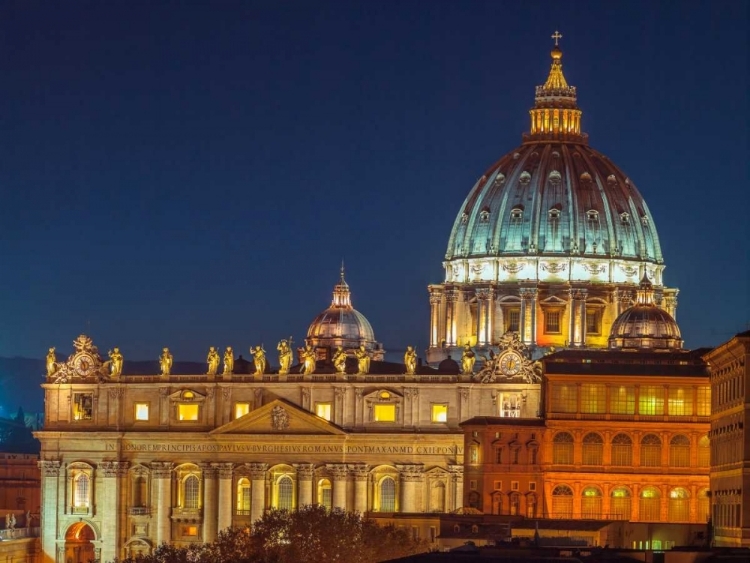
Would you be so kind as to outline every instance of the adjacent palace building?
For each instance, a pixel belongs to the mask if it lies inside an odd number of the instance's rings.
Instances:
[[[549,77],[536,91],[530,130],[521,144],[484,171],[460,208],[448,242],[444,282],[430,286],[430,342],[425,366],[406,353],[404,365],[383,362],[383,349],[367,319],[353,308],[349,286],[341,275],[331,305],[312,324],[298,363],[288,361],[289,342],[279,342],[279,359],[255,349],[255,364],[211,354],[207,373],[173,374],[167,349],[153,375],[131,375],[116,349],[105,362],[88,336],[77,337],[71,356],[62,361],[50,350],[45,384],[45,428],[35,434],[42,444],[42,549],[44,562],[103,560],[149,552],[161,543],[211,542],[223,528],[250,525],[269,508],[292,508],[312,503],[420,523],[453,512],[493,515],[508,520],[622,521],[631,525],[618,541],[622,546],[664,548],[693,539],[686,530],[705,530],[709,512],[710,436],[732,445],[743,432],[743,403],[735,380],[742,369],[735,361],[748,338],[711,353],[709,361],[722,363],[720,411],[712,419],[707,350],[685,351],[675,319],[677,290],[663,285],[664,262],[653,218],[634,182],[606,156],[588,146],[574,89],[563,77],[560,48],[554,46]],[[740,512],[737,490],[749,487],[746,463],[727,452],[715,475],[720,483],[717,524],[739,545]],[[414,531],[432,539],[436,530],[416,526]]]

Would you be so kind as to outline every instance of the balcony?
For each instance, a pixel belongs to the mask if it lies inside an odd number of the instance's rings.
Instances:
[[[130,507],[127,512],[132,516],[147,516],[151,514],[151,507]]]
[[[86,506],[71,506],[70,509],[70,513],[74,515],[86,515],[90,514],[90,507]]]
[[[172,510],[171,519],[179,521],[192,521],[190,522],[198,521],[202,519],[202,508],[195,508],[173,507]]]

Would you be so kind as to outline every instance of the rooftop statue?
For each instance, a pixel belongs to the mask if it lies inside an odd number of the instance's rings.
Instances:
[[[265,374],[267,362],[266,357],[266,352],[261,345],[256,345],[254,348],[250,347],[250,352],[254,359],[255,372],[254,375],[261,375]]]
[[[302,367],[300,371],[303,375],[310,375],[315,372],[316,364],[316,352],[309,344],[299,351],[300,360],[302,363]]]
[[[346,361],[347,355],[342,346],[338,346],[335,352],[334,352],[332,360],[337,373],[338,374],[346,374]]]
[[[162,376],[170,376],[173,363],[173,357],[168,348],[165,347],[159,359],[160,368]]]
[[[279,352],[279,375],[287,375],[293,362],[293,353],[289,343],[293,342],[291,337],[287,340],[281,340],[277,345],[277,349]]]
[[[213,376],[217,373],[220,361],[220,358],[218,352],[215,347],[210,347],[207,357],[207,362],[208,366],[207,375]]]
[[[224,363],[223,375],[232,375],[234,368],[234,359],[232,347],[227,347],[225,350],[223,359]]]
[[[120,352],[119,347],[114,347],[114,351],[108,351],[108,356],[110,359],[109,367],[110,369],[110,375],[112,378],[116,378],[120,377],[122,373],[123,363],[123,356]]]
[[[355,356],[358,362],[358,374],[365,375],[369,373],[370,367],[371,358],[369,353],[365,347],[363,343],[355,352]]]
[[[58,367],[55,351],[55,347],[50,347],[48,353],[46,357],[46,361],[47,377],[52,376],[57,371]]]
[[[416,374],[417,362],[417,354],[413,346],[407,346],[407,349],[404,355],[404,362],[406,369],[406,375],[412,375]]]
[[[467,341],[461,359],[461,373],[465,375],[473,375],[473,370],[476,359],[476,355],[471,348]]]

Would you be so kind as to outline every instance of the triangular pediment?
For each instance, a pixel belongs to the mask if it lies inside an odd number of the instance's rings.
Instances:
[[[346,434],[343,430],[334,424],[295,405],[280,399],[276,399],[254,410],[243,416],[213,430],[210,434],[221,434],[306,435],[342,435]]]

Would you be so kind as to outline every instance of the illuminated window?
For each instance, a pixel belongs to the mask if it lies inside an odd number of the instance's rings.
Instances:
[[[77,472],[73,479],[73,487],[74,491],[73,498],[73,504],[74,508],[89,508],[90,490],[90,478],[88,474],[83,472]]]
[[[73,399],[73,420],[77,421],[82,420],[91,420],[93,413],[93,393],[75,393]]]
[[[390,477],[384,477],[380,484],[380,504],[379,502],[380,512],[395,512],[395,506],[396,492],[395,481]]]
[[[597,519],[601,518],[602,510],[602,498],[601,491],[595,487],[586,487],[582,492],[581,516],[585,519]]]
[[[561,332],[560,325],[560,319],[561,315],[560,311],[557,310],[553,311],[545,311],[545,333],[550,334],[558,334]]]
[[[640,465],[646,467],[657,467],[661,465],[661,440],[655,434],[647,434],[641,441],[641,454]]]
[[[596,308],[586,309],[586,333],[589,334],[597,335],[601,334],[601,309]]]
[[[526,513],[527,518],[535,518],[536,516],[537,499],[535,494],[528,494],[526,498],[527,514]]]
[[[583,456],[582,463],[585,465],[602,465],[603,461],[603,440],[599,434],[593,433],[588,433],[583,439],[582,458]]]
[[[285,475],[279,479],[277,486],[277,493],[278,497],[277,508],[281,510],[291,510],[294,508],[293,504],[294,488],[292,480],[289,476]]]
[[[479,462],[478,458],[479,456],[479,446],[476,444],[472,444],[469,449],[469,455],[470,463],[471,463],[475,464]]]
[[[693,413],[693,405],[692,388],[674,387],[670,386],[668,398],[668,414],[672,416],[691,416]]]
[[[135,403],[134,407],[135,411],[135,421],[149,421],[149,403]]]
[[[626,434],[618,434],[612,439],[611,454],[611,462],[613,466],[624,466],[628,467],[633,465],[632,452],[633,452],[632,441]]]
[[[519,332],[520,324],[520,309],[514,309],[507,309],[505,312],[505,331]]]
[[[438,422],[442,423],[447,422],[448,414],[448,404],[431,404],[431,418],[432,422]]]
[[[200,483],[198,477],[195,475],[188,475],[185,479],[183,483],[184,496],[183,497],[183,508],[190,509],[197,509],[200,505]]]
[[[324,507],[329,510],[332,508],[332,491],[331,482],[327,479],[321,479],[318,484],[317,499],[318,504]]]
[[[377,422],[396,422],[396,404],[375,404],[373,407],[373,420]]]
[[[710,467],[710,442],[708,436],[704,435],[699,439],[698,444],[698,467]]]
[[[235,405],[235,419],[241,418],[243,416],[247,415],[250,411],[250,404],[246,402],[236,402]]]
[[[640,519],[642,521],[659,521],[661,518],[660,514],[661,504],[660,493],[658,489],[654,487],[646,487],[641,491],[639,511]]]
[[[676,435],[670,440],[669,455],[669,464],[673,467],[690,467],[690,441],[685,435]]]
[[[332,406],[330,402],[320,402],[315,404],[315,409],[316,415],[329,421],[331,420],[331,410]]]
[[[554,436],[553,443],[553,464],[569,465],[573,464],[573,459],[574,441],[572,435],[566,432],[559,432]]]
[[[686,489],[679,487],[671,490],[669,494],[668,513],[668,522],[684,522],[690,520],[690,512],[689,508],[690,502],[690,495]]]
[[[610,412],[613,414],[635,414],[635,386],[620,386],[612,386],[610,394]]]
[[[249,516],[251,512],[251,484],[249,479],[245,477],[242,478],[237,481],[237,494],[236,505],[237,515],[245,516]]]
[[[178,420],[183,421],[199,421],[199,404],[178,404]]]
[[[572,518],[573,506],[573,493],[569,486],[563,485],[559,485],[552,491],[552,518]]]
[[[710,416],[711,412],[711,390],[710,386],[699,386],[697,389],[697,416]]]
[[[519,514],[520,499],[520,495],[516,492],[512,492],[509,496],[509,503],[510,515],[515,515]]]
[[[708,494],[708,489],[701,489],[697,495],[697,518],[700,523],[707,522],[709,518],[710,514],[710,498]]]
[[[553,413],[575,413],[577,410],[577,386],[574,384],[559,384],[557,383],[552,385],[551,394],[551,409]]]
[[[644,415],[664,415],[664,387],[660,386],[640,386],[639,405],[639,414]]]
[[[624,487],[618,487],[612,490],[610,507],[613,519],[624,520],[630,520],[632,515],[632,505],[630,491]]]
[[[606,388],[604,384],[581,384],[581,413],[606,413]]]
[[[182,536],[190,537],[197,536],[198,536],[198,527],[194,525],[189,525],[187,526],[183,526],[182,529]]]

